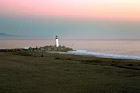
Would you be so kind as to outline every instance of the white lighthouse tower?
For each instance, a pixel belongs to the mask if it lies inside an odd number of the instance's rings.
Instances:
[[[59,45],[58,36],[56,34],[55,41],[55,46],[58,47],[59,47]]]

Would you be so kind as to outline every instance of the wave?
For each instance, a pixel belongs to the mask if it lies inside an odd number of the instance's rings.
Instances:
[[[129,59],[133,59],[140,60],[140,56],[131,56],[119,54],[105,53],[93,52],[85,50],[78,50],[74,51],[68,51],[68,53],[72,54],[76,54],[89,55],[100,56],[107,57],[116,58]]]

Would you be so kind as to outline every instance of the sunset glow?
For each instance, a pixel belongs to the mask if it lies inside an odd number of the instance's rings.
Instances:
[[[15,16],[20,16],[18,15],[27,16],[60,16],[71,17],[90,18],[100,18],[119,19],[140,19],[140,1],[138,0],[99,0],[0,0],[0,5],[1,15]]]

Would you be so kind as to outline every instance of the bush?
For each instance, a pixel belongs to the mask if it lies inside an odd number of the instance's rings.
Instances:
[[[44,57],[43,53],[41,56],[42,57]]]
[[[133,64],[127,64],[127,66],[133,66]]]

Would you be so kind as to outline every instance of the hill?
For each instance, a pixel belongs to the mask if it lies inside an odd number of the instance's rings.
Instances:
[[[26,36],[16,35],[4,33],[0,33],[0,38],[16,38],[20,37],[24,37]]]
[[[0,37],[2,37],[13,36],[5,33],[4,33],[0,33]]]

